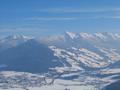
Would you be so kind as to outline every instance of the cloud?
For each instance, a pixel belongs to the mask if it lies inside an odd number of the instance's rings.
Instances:
[[[120,8],[119,7],[115,8],[107,8],[109,7],[105,8],[107,7],[101,8],[75,8],[66,7],[62,8],[51,8],[38,10],[36,11],[42,12],[55,13],[91,13],[104,12],[118,12],[119,11],[120,13]]]
[[[42,20],[46,21],[50,21],[55,20],[53,21],[57,20],[55,21],[60,20],[58,21],[63,20],[74,20],[89,19],[120,19],[120,7],[99,7],[91,8],[85,7],[87,8],[83,8],[77,7],[79,8],[71,7],[60,7],[58,8],[49,8],[37,10],[38,12],[45,13],[43,12],[48,13],[61,14],[65,15],[64,14],[68,15],[67,14],[70,16],[71,15],[73,16],[69,18],[59,18],[61,17],[56,18],[52,17],[54,18],[42,18],[44,17],[33,18],[33,20],[39,20],[43,21]],[[78,13],[79,15],[79,16],[77,15]]]
[[[11,32],[15,33],[18,32],[24,32],[37,31],[41,30],[42,31],[48,30],[48,29],[36,27],[0,27],[0,33]]]
[[[115,19],[119,20],[120,19],[120,15],[117,16],[113,15],[114,16],[107,15],[103,15],[101,16],[94,16],[93,19]]]
[[[66,21],[77,20],[77,18],[73,17],[30,17],[32,18],[27,18],[27,20],[42,21]]]

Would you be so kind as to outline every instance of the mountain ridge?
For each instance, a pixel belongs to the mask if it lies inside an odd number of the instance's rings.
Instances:
[[[0,71],[17,71],[13,74],[17,74],[17,72],[21,72],[38,73],[43,75],[46,74],[51,77],[55,79],[71,80],[72,82],[74,81],[81,82],[85,85],[97,85],[101,88],[102,88],[112,83],[118,81],[115,79],[113,79],[118,77],[120,73],[120,52],[119,47],[120,49],[120,43],[119,34],[103,33],[96,33],[92,34],[88,33],[77,33],[67,32],[62,35],[54,36],[43,38],[26,38],[26,36],[14,36],[8,37],[3,39],[4,43],[0,43]]]

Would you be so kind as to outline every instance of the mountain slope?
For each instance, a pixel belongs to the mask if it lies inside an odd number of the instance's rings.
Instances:
[[[67,80],[74,80],[81,83],[85,85],[92,85],[99,88],[103,88],[105,86],[117,81],[115,78],[120,76],[120,49],[119,51],[120,45],[120,34],[108,33],[79,33],[66,32],[64,35],[50,37],[43,38],[42,40],[40,39],[21,39],[17,37],[12,37],[12,39],[8,38],[9,43],[5,42],[7,44],[0,44],[4,46],[5,45],[4,49],[0,54],[0,70],[9,70],[26,72],[37,73],[46,73],[56,79],[57,78]],[[14,46],[14,40],[16,44]],[[9,46],[11,47],[6,47]],[[50,71],[52,70],[53,72]]]
[[[82,69],[86,70],[101,69],[109,67],[113,65],[114,66],[116,62],[120,62],[120,50],[118,49],[120,45],[120,39],[118,34],[102,33],[96,33],[92,34],[86,33],[76,33],[66,32],[64,36],[64,41],[61,42],[62,46],[58,45],[51,46],[49,47],[53,50],[55,55],[60,58],[62,62],[63,62],[65,67],[76,68],[78,70],[82,70]],[[117,46],[116,44],[117,42]],[[113,44],[110,44],[111,43]]]
[[[16,46],[26,42],[27,41],[33,38],[21,35],[11,35],[2,39],[0,39],[0,52],[5,50],[9,48],[16,47]]]
[[[0,54],[0,64],[5,65],[6,65],[6,67],[1,69],[4,70],[11,70],[20,71],[29,72],[33,72],[37,73],[44,72],[48,71],[49,69],[50,68],[61,65],[58,60],[56,63],[56,61],[57,57],[54,56],[52,51],[45,45],[37,42],[38,41],[32,40],[31,40],[27,41],[27,42],[15,47],[11,48],[10,48],[6,50],[1,53]]]

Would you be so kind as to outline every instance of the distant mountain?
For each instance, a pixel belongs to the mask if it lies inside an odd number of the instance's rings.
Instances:
[[[6,65],[6,67],[0,69],[3,70],[12,70],[17,71],[28,72],[41,73],[45,72],[49,70],[49,68],[52,68],[56,66],[60,66],[61,65],[60,62],[56,61],[57,57],[54,56],[53,51],[48,48],[49,47],[45,45],[37,42],[36,40],[30,40],[26,41],[26,42],[15,47],[10,48],[0,53],[0,64],[2,65]]]
[[[56,45],[60,47],[60,46],[62,47],[66,47],[64,48],[73,46],[76,47],[80,47],[81,45],[84,46],[84,45],[86,46],[86,44],[90,44],[88,45],[87,46],[92,46],[90,45],[96,46],[108,48],[112,48],[117,47],[115,48],[120,48],[120,34],[116,33],[111,33],[105,32],[101,33],[97,32],[99,33],[76,33],[70,32],[66,32],[62,35],[59,35],[46,37],[41,39],[42,42],[49,45]]]
[[[2,67],[6,65],[5,61],[7,62],[11,60],[14,60],[11,62],[17,62],[22,59],[24,61],[31,59],[36,59],[36,58],[40,59],[42,55],[45,59],[48,60],[48,58],[44,56],[50,54],[52,55],[48,57],[51,61],[53,59],[56,57],[61,60],[61,62],[64,66],[65,67],[70,68],[74,70],[82,70],[100,69],[110,67],[119,66],[120,58],[120,49],[119,51],[120,45],[120,34],[106,33],[92,33],[94,34],[88,33],[79,33],[65,32],[65,34],[63,35],[58,36],[48,37],[41,39],[36,39],[21,35],[17,35],[9,36],[1,40],[0,41],[0,51],[2,51],[0,54],[0,58]],[[46,48],[42,48],[41,45],[44,46],[46,46]],[[46,53],[40,53],[44,51],[45,49]],[[47,52],[46,50],[50,51],[52,52]],[[59,60],[55,61],[58,62],[59,62]],[[52,59],[50,58],[51,56],[52,58]],[[35,51],[36,49],[36,53]],[[34,55],[33,53],[34,51]],[[4,60],[4,64],[3,62]]]
[[[81,42],[86,42],[95,46],[103,47],[108,48],[112,48],[117,47],[115,48],[120,48],[120,34],[114,33],[106,33],[108,32],[100,33],[91,33],[93,34],[89,33],[78,33],[66,32],[65,35],[65,40],[68,42],[69,41],[77,43],[79,43],[80,46],[81,44]]]
[[[9,48],[14,47],[15,47],[20,44],[24,43],[29,40],[33,38],[21,35],[11,35],[2,39],[0,39],[0,52]]]
[[[99,33],[75,33],[69,32],[65,32],[65,35],[69,36],[69,38],[73,39],[78,38],[82,38],[87,40],[91,40],[92,42],[93,38],[95,40],[103,40],[104,41],[109,40],[113,39],[111,40],[120,40],[120,34],[116,33],[111,33],[105,32],[101,33],[97,32]]]
[[[79,81],[81,77],[84,78],[85,83],[88,83],[90,78],[92,78],[90,82],[96,84],[96,81],[98,81],[97,84],[105,84],[107,85],[116,81],[118,81],[112,78],[120,75],[120,34],[114,33],[106,33],[108,32],[100,33],[79,33],[65,32],[65,34],[56,36],[52,36],[43,38],[29,38],[25,36],[19,35],[10,36],[6,38],[0,40],[0,70],[4,71],[12,71],[36,73],[43,73],[47,72],[57,74],[60,78],[65,79],[74,79]],[[87,77],[88,82],[86,80]],[[98,79],[100,80],[96,80],[96,78]]]
[[[61,42],[61,46],[56,44],[50,48],[54,51],[56,56],[60,58],[63,62],[66,62],[65,66],[71,67],[78,68],[78,70],[81,70],[81,68],[86,70],[91,69],[100,69],[109,67],[113,65],[114,67],[116,62],[120,62],[120,49],[119,51],[120,45],[120,36],[119,34],[107,33],[92,33],[94,34],[86,33],[76,33],[66,32],[64,36],[64,40],[62,41]]]

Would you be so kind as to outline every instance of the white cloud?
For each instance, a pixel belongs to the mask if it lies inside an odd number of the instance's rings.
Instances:
[[[33,27],[0,27],[0,31],[1,33],[12,32],[16,33],[17,32],[25,32],[36,31],[40,30],[43,31],[48,30],[48,29],[36,27],[37,28]]]
[[[72,17],[31,17],[33,18],[29,18],[26,20],[30,20],[41,21],[63,21],[76,20],[78,18]]]
[[[107,15],[103,15],[101,16],[94,16],[93,19],[120,19],[120,16],[116,16],[112,15],[114,16]]]
[[[43,12],[56,13],[89,13],[102,12],[120,12],[120,8],[119,7],[115,8],[104,8],[106,7],[102,8],[74,8],[67,7],[63,8],[51,8],[39,10],[36,11]]]

